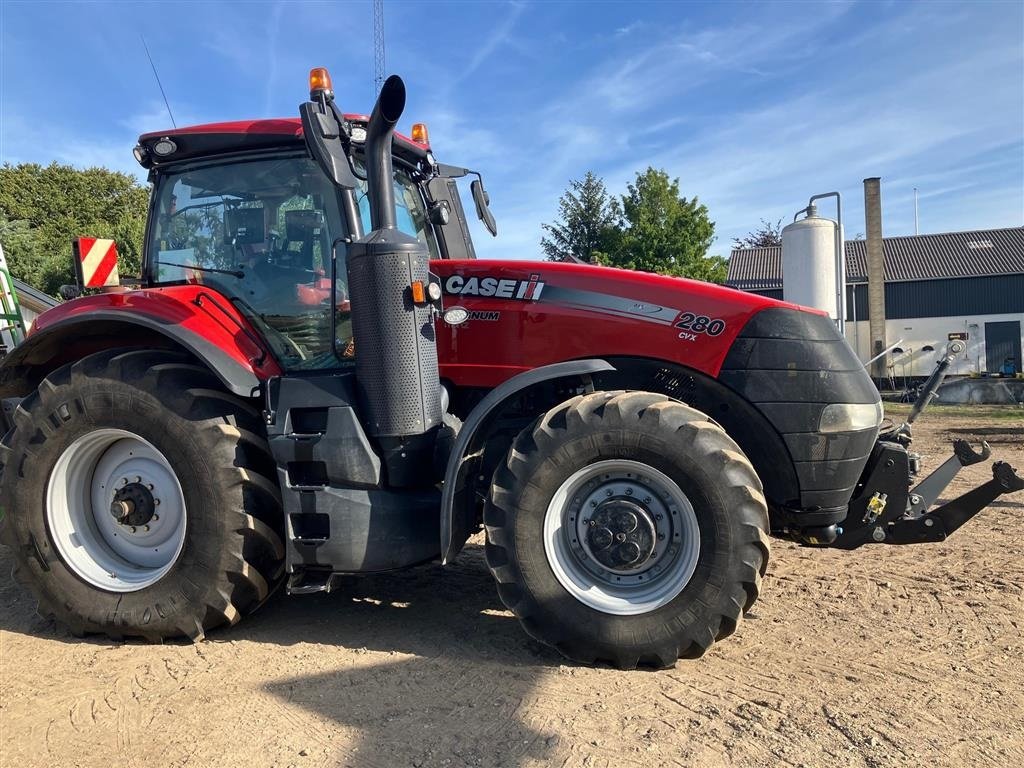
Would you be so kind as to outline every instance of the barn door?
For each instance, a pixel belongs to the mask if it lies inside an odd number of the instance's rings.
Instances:
[[[986,370],[991,373],[1000,372],[1007,358],[1012,358],[1016,371],[1022,371],[1021,348],[1021,322],[1017,321],[985,322]]]

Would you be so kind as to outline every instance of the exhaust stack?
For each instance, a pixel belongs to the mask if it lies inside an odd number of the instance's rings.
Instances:
[[[365,156],[372,230],[396,229],[396,215],[393,182],[393,167],[391,153],[394,130],[404,110],[406,98],[406,90],[402,78],[392,75],[382,87],[368,123],[365,142]]]
[[[347,270],[352,307],[353,334],[356,339],[356,385],[365,413],[365,431],[383,447],[391,485],[415,485],[423,482],[422,467],[433,463],[424,459],[424,451],[433,450],[434,429],[441,421],[440,387],[433,310],[429,304],[414,304],[411,286],[416,281],[429,282],[429,255],[426,245],[397,229],[393,183],[392,148],[393,131],[405,107],[405,85],[399,76],[390,76],[383,85],[368,126],[365,151],[372,231],[347,247]]]

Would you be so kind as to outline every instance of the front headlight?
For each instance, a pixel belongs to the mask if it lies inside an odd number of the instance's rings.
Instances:
[[[819,432],[826,433],[851,432],[878,428],[883,418],[883,407],[881,401],[871,404],[829,404],[822,411],[819,424]]]

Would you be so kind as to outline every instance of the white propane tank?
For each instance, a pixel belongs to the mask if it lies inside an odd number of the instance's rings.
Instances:
[[[837,239],[837,222],[817,216],[817,207],[812,204],[807,209],[807,216],[788,225],[782,231],[782,257],[783,297],[786,301],[826,311],[835,320],[839,315],[839,298],[837,280],[837,259],[836,248],[842,237],[841,229]]]

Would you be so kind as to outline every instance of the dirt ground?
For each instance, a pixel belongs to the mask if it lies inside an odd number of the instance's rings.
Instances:
[[[0,673],[0,765],[28,766],[375,766],[830,766],[1020,766],[1024,754],[1024,492],[999,501],[945,543],[904,548],[872,546],[853,553],[805,549],[776,540],[762,597],[736,635],[718,644],[705,658],[660,672],[625,672],[571,665],[529,639],[501,607],[476,539],[451,569],[428,565],[415,571],[366,579],[337,594],[274,598],[260,613],[198,645],[77,640],[34,616],[32,600],[9,580],[0,585]],[[916,431],[927,471],[944,460],[951,437],[984,436],[998,456],[1024,466],[1024,413],[936,413],[925,414]],[[991,476],[988,463],[967,469],[946,496],[953,496]],[[10,553],[0,549],[0,572],[10,573]]]

